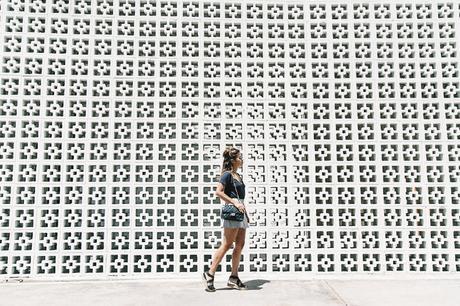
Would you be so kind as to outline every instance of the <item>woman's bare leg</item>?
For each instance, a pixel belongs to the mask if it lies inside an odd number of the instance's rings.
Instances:
[[[209,271],[210,274],[214,274],[223,257],[225,254],[231,247],[236,238],[239,229],[237,228],[224,228],[224,238],[222,242],[220,247],[218,248],[213,257],[213,260],[210,268]]]
[[[232,256],[232,271],[231,275],[233,275],[237,276],[238,275],[238,271],[240,260],[241,254],[245,243],[245,239],[246,229],[244,228],[239,228],[236,238],[235,245]]]

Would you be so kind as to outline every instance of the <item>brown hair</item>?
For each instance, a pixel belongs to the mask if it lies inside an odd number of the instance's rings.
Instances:
[[[233,169],[232,166],[233,161],[237,158],[240,152],[240,150],[234,147],[228,147],[224,150],[223,154],[223,158],[224,158],[222,166],[221,175],[226,171],[230,171]]]

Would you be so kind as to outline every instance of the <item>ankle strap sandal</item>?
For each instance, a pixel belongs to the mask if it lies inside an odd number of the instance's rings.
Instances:
[[[232,274],[229,279],[227,285],[229,287],[241,290],[243,290],[247,289],[247,286],[244,284],[242,282],[239,278],[238,276],[233,276]]]
[[[217,290],[215,289],[214,284],[214,276],[207,272],[204,272],[202,276],[203,280],[205,284],[205,291],[209,292],[213,292]]]

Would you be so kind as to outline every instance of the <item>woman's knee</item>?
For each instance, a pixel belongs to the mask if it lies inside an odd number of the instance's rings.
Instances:
[[[236,241],[235,244],[235,249],[241,250],[241,248],[242,250],[245,244],[245,241],[243,240],[241,241]]]
[[[233,241],[226,240],[224,239],[222,243],[222,246],[227,250],[231,248],[233,244]]]

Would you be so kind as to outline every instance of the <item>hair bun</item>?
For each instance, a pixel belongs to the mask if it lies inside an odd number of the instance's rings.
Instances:
[[[230,157],[231,148],[226,148],[223,153],[223,157],[226,158]]]

